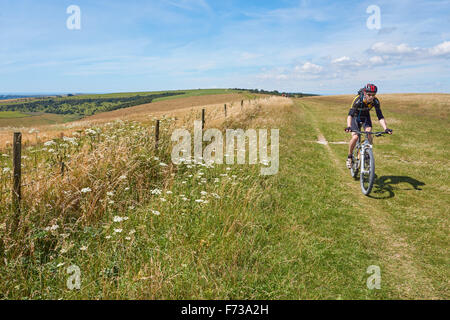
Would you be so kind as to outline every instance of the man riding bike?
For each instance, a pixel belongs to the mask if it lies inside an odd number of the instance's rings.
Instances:
[[[348,132],[355,131],[360,131],[361,125],[363,125],[366,132],[372,131],[372,124],[370,115],[370,111],[374,106],[379,121],[386,133],[392,134],[392,130],[387,128],[387,125],[381,110],[379,101],[375,96],[377,92],[377,87],[372,84],[367,84],[364,88],[360,89],[357,96],[353,100],[347,119],[347,127],[344,131]],[[348,169],[351,169],[353,162],[352,154],[358,139],[358,133],[352,132],[352,137],[349,143],[349,152],[346,164]],[[368,135],[370,143],[373,143],[372,135]]]

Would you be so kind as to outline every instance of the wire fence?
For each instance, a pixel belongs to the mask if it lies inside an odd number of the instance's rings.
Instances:
[[[92,157],[95,158],[96,144],[102,141],[112,144],[116,141],[106,141],[101,130],[87,129],[83,130],[76,130],[77,138],[71,137],[65,137],[62,133],[57,144],[53,139],[44,143],[28,146],[22,155],[22,147],[21,132],[14,132],[13,148],[5,153],[1,154],[0,165],[4,164],[6,159],[12,160],[12,171],[8,166],[0,169],[0,200],[3,204],[9,201],[15,211],[16,217],[19,218],[21,200],[23,192],[32,192],[32,187],[57,183],[66,179],[70,180],[73,167],[80,167],[79,163],[72,163],[72,158],[76,160],[76,155],[87,147],[92,153]],[[134,147],[151,146],[155,151],[162,147],[171,140],[163,135],[162,131],[168,131],[168,127],[161,129],[163,120],[167,120],[164,115],[164,119],[156,119],[155,124],[150,127],[140,127],[141,131],[131,132],[137,139]],[[240,104],[228,103],[221,106],[214,105],[202,108],[201,113],[202,128],[205,128],[205,122],[222,119],[237,115],[250,108],[244,108],[244,99]],[[112,186],[118,183],[120,177],[131,172],[136,166],[140,165],[141,161],[129,159],[126,169],[120,172],[116,180],[111,181]],[[124,128],[119,127],[115,135],[128,134]],[[258,100],[249,100],[247,104],[250,107],[258,105]],[[198,113],[190,113],[189,118],[193,117],[198,119]],[[209,111],[207,118],[206,109],[207,107]],[[111,126],[113,132],[114,126]]]

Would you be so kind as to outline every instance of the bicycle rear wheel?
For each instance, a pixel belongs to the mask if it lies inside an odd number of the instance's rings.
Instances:
[[[361,186],[362,191],[364,195],[369,195],[372,189],[374,181],[375,171],[375,166],[373,152],[371,148],[366,148],[363,155],[362,156],[362,160],[360,161],[364,161],[364,170],[361,170],[360,178]]]

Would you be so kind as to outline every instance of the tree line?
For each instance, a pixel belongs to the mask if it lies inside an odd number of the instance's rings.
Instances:
[[[85,116],[87,116],[102,112],[111,111],[143,104],[149,103],[158,98],[184,94],[184,92],[166,92],[155,94],[142,96],[138,95],[134,96],[114,98],[113,97],[103,98],[75,98],[71,97],[63,98],[46,98],[38,100],[26,101],[19,103],[4,104],[0,105],[0,111],[40,112],[60,114],[75,114]]]

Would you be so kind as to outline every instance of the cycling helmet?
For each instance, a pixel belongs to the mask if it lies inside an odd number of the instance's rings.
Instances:
[[[377,93],[377,86],[376,86],[373,84],[368,84],[364,87],[364,91],[366,92],[373,93]]]

